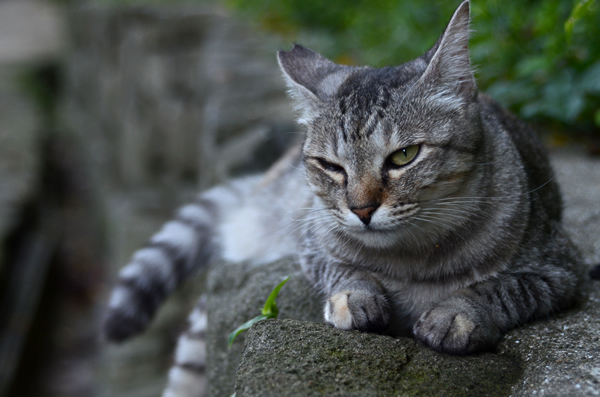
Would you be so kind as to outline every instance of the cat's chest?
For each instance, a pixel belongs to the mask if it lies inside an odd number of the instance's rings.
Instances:
[[[442,301],[455,291],[465,288],[490,276],[475,275],[469,267],[465,266],[462,271],[453,263],[433,258],[428,259],[404,257],[400,255],[371,255],[365,257],[361,267],[377,279],[383,286],[390,302],[395,308],[398,318],[402,318],[404,322],[412,324],[418,317],[434,303]],[[452,275],[446,275],[444,269],[453,268]]]
[[[432,282],[419,282],[408,280],[400,280],[389,278],[381,278],[380,280],[384,287],[390,300],[395,304],[403,306],[406,310],[410,311],[423,309],[430,304],[442,300],[454,291],[466,287],[466,283],[446,282],[442,281]]]
[[[422,313],[429,309],[432,305],[445,299],[455,291],[465,287],[466,283],[446,282],[419,282],[404,280],[396,280],[388,278],[381,281],[386,290],[386,295],[394,313],[392,322],[389,332],[394,335],[408,335],[412,329],[413,325],[418,319]]]

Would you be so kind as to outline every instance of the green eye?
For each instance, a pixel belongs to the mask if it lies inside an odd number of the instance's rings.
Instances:
[[[406,147],[397,151],[392,154],[389,158],[390,163],[394,166],[402,166],[407,164],[413,160],[419,151],[419,145],[413,145]]]

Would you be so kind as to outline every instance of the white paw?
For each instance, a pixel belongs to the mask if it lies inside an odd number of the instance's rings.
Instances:
[[[380,332],[387,328],[389,321],[389,311],[386,299],[383,295],[378,295],[360,291],[342,291],[331,296],[326,303],[324,313],[325,321],[340,329],[346,330],[355,329],[372,332]]]

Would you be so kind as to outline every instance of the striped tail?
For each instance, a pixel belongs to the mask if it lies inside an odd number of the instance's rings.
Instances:
[[[174,363],[169,373],[167,386],[163,393],[162,397],[203,397],[206,393],[206,331],[207,323],[206,298],[204,295],[189,316],[189,329],[181,335],[178,340]]]
[[[240,197],[232,197],[232,190],[222,187],[217,187],[200,196],[196,202],[181,208],[174,219],[165,224],[160,231],[151,238],[147,245],[136,252],[128,265],[121,270],[118,283],[113,290],[109,304],[109,308],[104,324],[103,331],[106,338],[111,341],[118,342],[125,340],[141,332],[150,322],[161,303],[180,285],[188,278],[198,272],[202,265],[214,259],[218,254],[219,248],[214,235],[219,216],[219,203],[223,204],[223,200],[228,201],[238,201]]]

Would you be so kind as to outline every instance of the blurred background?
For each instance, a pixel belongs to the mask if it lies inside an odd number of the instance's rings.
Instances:
[[[432,46],[460,1],[342,0],[27,0],[0,0],[0,396],[155,396],[163,387],[176,336],[185,326],[185,316],[202,289],[202,280],[189,284],[165,305],[148,333],[118,347],[103,344],[98,331],[109,288],[119,268],[170,215],[197,192],[228,177],[263,170],[300,136],[274,54],[297,41],[342,64],[395,65],[420,55]],[[471,53],[480,87],[535,126],[551,150],[576,147],[581,156],[600,155],[600,3],[596,0],[532,0],[515,2],[477,0],[472,3],[473,31]]]

